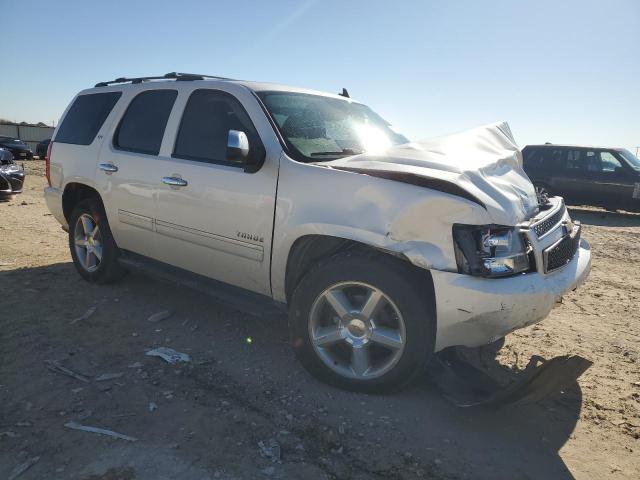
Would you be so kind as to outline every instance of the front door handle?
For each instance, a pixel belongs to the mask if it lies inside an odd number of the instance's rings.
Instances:
[[[169,185],[173,187],[183,187],[188,185],[187,181],[181,178],[177,177],[163,177],[162,179],[162,183]]]
[[[118,167],[112,164],[108,163],[101,163],[97,166],[106,173],[111,174],[118,171]]]

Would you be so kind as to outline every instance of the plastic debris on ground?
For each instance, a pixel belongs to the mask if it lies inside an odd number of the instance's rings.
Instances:
[[[94,314],[97,308],[96,306],[92,306],[82,315],[81,316],[74,319],[69,323],[73,324],[78,323],[78,322],[87,320],[89,318]]]
[[[83,375],[77,373],[67,368],[62,366],[59,362],[52,360],[45,361],[49,370],[58,373],[63,374],[81,381],[87,383],[89,382],[89,379]]]
[[[7,480],[13,480],[17,478],[39,461],[40,457],[36,456],[31,458],[27,460],[21,464],[17,465],[11,472]]]
[[[121,371],[117,373],[105,373],[100,375],[95,378],[95,380],[99,382],[102,381],[106,381],[120,378],[124,375]]]
[[[591,361],[576,355],[568,355],[555,357],[549,360],[545,360],[537,356],[532,357],[528,365],[509,386],[503,386],[477,367],[454,354],[445,358],[440,355],[435,355],[427,366],[427,374],[430,381],[440,390],[444,397],[459,407],[470,407],[486,405],[510,405],[535,403],[569,388],[592,365]]]
[[[126,435],[106,429],[95,427],[82,425],[76,422],[68,422],[63,425],[67,428],[98,434],[112,437],[129,441],[137,441],[137,438]]]
[[[261,455],[269,459],[273,462],[279,462],[281,458],[281,448],[278,442],[274,439],[270,439],[266,441],[259,441],[258,444],[260,451]]]
[[[166,319],[170,317],[173,313],[172,311],[167,310],[165,311],[160,311],[153,314],[147,318],[147,321],[154,323],[156,323]]]
[[[188,354],[182,353],[167,347],[160,347],[155,349],[147,351],[145,355],[150,356],[154,356],[159,357],[171,364],[175,364],[179,362],[189,362],[192,360]]]

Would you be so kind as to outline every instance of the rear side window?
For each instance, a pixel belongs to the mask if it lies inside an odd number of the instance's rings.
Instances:
[[[92,143],[107,117],[120,97],[122,92],[105,92],[78,96],[70,108],[58,130],[54,142],[82,145],[88,145]]]
[[[116,131],[114,138],[114,146],[119,149],[139,153],[158,155],[168,118],[177,96],[177,90],[153,90],[140,93],[130,103]]]
[[[191,95],[185,108],[175,146],[174,157],[213,163],[229,163],[226,158],[226,150],[229,130],[237,130],[245,132],[251,145],[251,155],[258,154],[262,147],[260,139],[248,115],[238,100],[228,93],[219,91],[202,89],[194,91]]]
[[[566,169],[573,172],[588,173],[610,173],[614,172],[619,168],[623,168],[620,162],[611,152],[592,150],[570,150],[567,155],[566,165]]]

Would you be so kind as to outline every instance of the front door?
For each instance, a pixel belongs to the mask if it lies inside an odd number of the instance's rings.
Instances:
[[[176,106],[175,118],[170,121],[176,131],[170,159],[162,159],[155,171],[159,183],[156,222],[157,241],[160,259],[165,262],[208,277],[270,296],[270,256],[279,160],[281,152],[279,144],[261,140],[268,136],[270,127],[257,102],[248,91],[244,92],[243,102],[228,91],[209,89],[196,89],[182,97],[183,108]],[[241,165],[228,161],[226,154],[229,129],[246,132],[250,145],[250,154],[267,155],[261,169],[254,173],[246,173]],[[243,92],[235,92],[239,96],[243,96]]]
[[[600,185],[600,189],[610,205],[614,207],[624,207],[630,205],[633,198],[637,177],[632,170],[615,154],[611,151],[600,151],[600,171],[596,176],[596,180]]]

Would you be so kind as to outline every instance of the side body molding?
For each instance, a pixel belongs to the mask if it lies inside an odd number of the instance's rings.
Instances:
[[[260,245],[200,230],[155,219],[124,210],[118,209],[118,216],[120,221],[129,225],[147,230],[156,232],[157,234],[166,236],[202,246],[252,260],[262,262],[264,258],[264,248]]]

